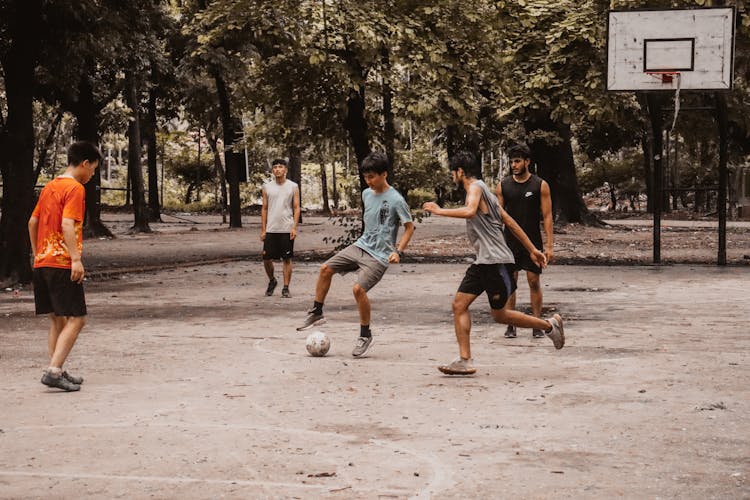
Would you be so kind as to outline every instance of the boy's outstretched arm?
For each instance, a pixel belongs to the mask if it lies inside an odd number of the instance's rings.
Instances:
[[[468,190],[464,207],[449,209],[439,207],[435,202],[427,202],[423,204],[423,209],[436,215],[465,219],[473,217],[477,212],[481,198],[481,188],[475,185],[471,185]]]

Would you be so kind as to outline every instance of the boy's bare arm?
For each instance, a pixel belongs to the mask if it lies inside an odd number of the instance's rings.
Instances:
[[[458,218],[471,218],[476,214],[481,200],[481,188],[473,184],[469,188],[466,197],[466,201],[464,207],[451,209],[442,208],[433,202],[427,202],[423,204],[423,209],[436,215]]]
[[[299,222],[301,209],[299,188],[295,188],[294,192],[293,203],[293,225],[292,230],[290,236],[291,239],[295,239],[297,232],[297,227]]]
[[[39,221],[38,217],[32,216],[28,222],[28,228],[31,246],[32,251],[32,255],[36,255],[36,247],[37,237],[38,231]]]
[[[389,257],[389,262],[394,263],[400,262],[400,257],[399,253],[404,252],[408,245],[413,235],[415,230],[415,226],[413,222],[405,222],[404,225],[404,233],[401,239],[396,246],[396,251],[392,253]]]
[[[268,207],[268,202],[267,193],[264,187],[262,190],[262,198],[261,221],[261,233],[260,238],[262,242],[265,238],[266,232],[267,219]]]
[[[552,210],[551,195],[549,186],[546,181],[542,181],[540,193],[541,195],[541,210],[543,217],[543,225],[546,238],[544,248],[544,252],[549,264],[554,255],[554,247],[553,224]]]
[[[62,229],[63,237],[66,249],[71,258],[71,281],[82,283],[85,273],[81,258],[81,255],[78,249],[77,239],[75,231],[75,220],[70,218],[63,218],[62,223]]]

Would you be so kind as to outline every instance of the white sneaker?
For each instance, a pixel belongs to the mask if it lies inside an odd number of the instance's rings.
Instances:
[[[559,314],[555,314],[547,320],[552,326],[552,330],[550,332],[546,332],[546,335],[552,340],[554,345],[556,349],[562,349],[565,343],[565,339],[563,327],[563,320]]]
[[[473,358],[465,359],[458,357],[448,365],[442,365],[438,367],[438,370],[445,374],[452,375],[471,375],[475,373],[476,369],[473,364]]]

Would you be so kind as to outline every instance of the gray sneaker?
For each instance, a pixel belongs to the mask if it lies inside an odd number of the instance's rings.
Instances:
[[[516,338],[517,334],[516,327],[511,325],[508,325],[504,335],[506,339],[507,338]]]
[[[316,313],[314,309],[311,309],[308,314],[303,323],[303,325],[297,328],[297,331],[301,331],[306,330],[314,326],[322,324],[326,322],[324,315]]]
[[[373,337],[358,337],[354,348],[352,352],[352,357],[359,357],[363,355],[367,351],[371,345],[373,341]]]
[[[67,371],[63,371],[61,376],[70,382],[77,385],[81,385],[82,384],[84,379],[82,377],[76,376],[69,374]]]
[[[442,365],[438,367],[438,370],[443,373],[449,375],[471,375],[475,373],[476,369],[474,366],[472,358],[466,360],[458,356],[454,361],[447,365]]]
[[[556,349],[562,349],[565,343],[565,339],[563,327],[563,320],[559,314],[555,314],[547,320],[552,326],[552,330],[546,334],[553,342]]]
[[[76,391],[80,390],[80,385],[72,383],[61,375],[57,377],[55,377],[46,371],[45,371],[41,379],[41,383],[47,386],[61,389],[68,392]]]

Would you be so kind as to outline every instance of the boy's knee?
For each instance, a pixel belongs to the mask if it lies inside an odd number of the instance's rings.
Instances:
[[[322,264],[320,268],[320,275],[323,276],[332,276],[333,272],[330,267],[329,268],[326,264]]]
[[[67,324],[70,324],[80,330],[81,329],[85,326],[86,322],[86,316],[77,316],[73,317],[69,317],[67,320]]]
[[[468,308],[464,302],[463,301],[455,300],[452,303],[452,310],[454,315],[456,314],[465,312]]]
[[[353,289],[353,294],[358,298],[364,296],[366,296],[367,293],[365,289],[358,283],[357,283],[353,286],[352,291]]]
[[[528,274],[527,279],[529,287],[532,290],[537,291],[541,289],[541,283],[540,276],[537,274]]]

